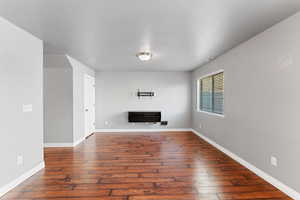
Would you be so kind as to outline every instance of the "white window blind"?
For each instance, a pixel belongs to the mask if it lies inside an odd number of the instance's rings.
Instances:
[[[205,77],[199,80],[199,86],[198,90],[200,94],[198,94],[199,102],[199,110],[202,111],[214,113],[219,114],[224,114],[224,72],[220,72],[220,73]]]

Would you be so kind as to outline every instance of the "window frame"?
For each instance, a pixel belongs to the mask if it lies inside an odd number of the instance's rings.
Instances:
[[[224,69],[223,69],[216,71],[205,75],[198,78],[196,86],[197,86],[196,97],[197,98],[196,101],[197,102],[196,107],[197,112],[206,114],[220,117],[224,118],[225,116],[225,76]],[[201,110],[200,106],[201,104],[200,91],[201,93],[201,80],[205,78],[219,74],[219,73],[223,73],[224,88],[223,95],[223,114],[222,114],[211,112]]]

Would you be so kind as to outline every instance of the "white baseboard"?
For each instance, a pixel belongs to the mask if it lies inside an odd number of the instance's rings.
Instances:
[[[232,152],[213,141],[200,133],[192,129],[193,132],[200,137],[221,151],[247,168],[263,179],[271,184],[292,198],[296,200],[300,200],[300,193],[291,188],[278,180],[251,164]]]
[[[44,147],[73,147],[73,143],[44,143]]]
[[[78,145],[85,140],[85,137],[82,138],[73,143],[73,145],[74,147]]]
[[[42,162],[30,170],[20,176],[6,185],[1,188],[0,189],[0,197],[4,195],[11,190],[30,177],[45,167],[45,163],[43,162]]]
[[[192,131],[192,129],[188,128],[179,128],[177,129],[97,129],[96,128],[95,133],[112,133],[129,132],[173,132],[188,131]]]
[[[51,147],[74,147],[76,146],[85,140],[85,137],[82,138],[73,143],[44,143],[44,147],[48,148]]]

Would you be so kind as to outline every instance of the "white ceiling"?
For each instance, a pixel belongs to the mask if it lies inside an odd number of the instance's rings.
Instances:
[[[0,15],[44,40],[46,44],[46,52],[53,54],[66,53],[90,66],[100,70],[137,71],[188,71],[200,66],[220,54],[246,40],[300,10],[300,0],[147,0],[22,0],[0,0]],[[141,62],[135,57],[136,53],[144,50],[150,50],[153,54],[153,59],[148,62]]]

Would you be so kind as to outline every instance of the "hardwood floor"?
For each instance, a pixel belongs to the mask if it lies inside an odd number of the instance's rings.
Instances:
[[[94,134],[76,148],[45,148],[45,154],[46,168],[19,186],[2,198],[7,200],[18,199],[24,200],[35,199],[43,200],[47,199],[68,200],[77,200],[81,199],[88,200],[240,200],[244,199],[261,200],[286,200],[290,198],[272,186],[195,135],[190,132],[168,133],[134,133]]]

